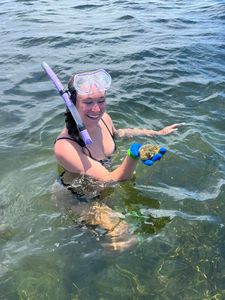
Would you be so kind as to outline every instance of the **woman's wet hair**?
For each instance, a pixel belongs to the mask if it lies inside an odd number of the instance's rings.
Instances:
[[[74,75],[69,79],[68,86],[68,90],[70,94],[70,98],[74,105],[76,105],[77,92],[76,91],[74,87],[74,83],[73,85],[74,79]]]
[[[80,137],[79,131],[76,123],[71,113],[67,107],[65,114],[66,117],[65,118],[66,127],[68,131],[68,133],[77,143],[83,147],[85,145],[83,141]],[[77,95],[77,93],[73,85],[74,75],[70,78],[70,79],[68,83],[68,90],[70,94],[70,98],[74,105],[76,105]]]

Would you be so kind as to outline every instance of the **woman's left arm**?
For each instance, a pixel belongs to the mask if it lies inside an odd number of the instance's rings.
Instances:
[[[116,130],[114,127],[114,132],[115,137],[123,138],[124,137],[144,136],[147,136],[152,137],[158,135],[167,135],[172,133],[178,130],[178,128],[184,125],[184,123],[177,123],[175,124],[174,124],[167,126],[164,128],[160,130],[156,131],[148,129],[130,128],[120,129]]]

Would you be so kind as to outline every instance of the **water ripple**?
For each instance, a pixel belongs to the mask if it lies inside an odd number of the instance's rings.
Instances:
[[[98,8],[103,6],[104,5],[91,4],[88,4],[84,5],[77,5],[72,7],[72,8],[80,10],[93,9]]]
[[[78,70],[90,70],[102,67],[109,71],[113,79],[111,89],[107,92],[108,109],[117,127],[146,127],[157,130],[173,123],[187,123],[173,135],[150,138],[134,138],[137,142],[162,144],[169,148],[165,158],[151,168],[145,168],[140,162],[127,193],[116,195],[117,188],[112,193],[121,207],[126,200],[130,207],[136,190],[149,199],[155,199],[159,204],[159,210],[153,210],[148,203],[147,209],[141,206],[143,214],[159,217],[175,218],[174,223],[162,232],[172,240],[167,258],[182,257],[179,250],[185,247],[196,254],[196,240],[203,244],[202,248],[220,253],[219,243],[224,240],[224,232],[216,227],[221,236],[213,234],[206,245],[203,237],[208,237],[208,231],[214,224],[214,215],[223,215],[225,178],[225,124],[224,119],[225,105],[224,80],[225,72],[224,27],[225,13],[223,1],[212,0],[202,1],[142,1],[120,0],[105,2],[97,0],[87,4],[80,0],[69,4],[64,1],[2,0],[1,5],[1,35],[0,64],[2,71],[0,77],[1,104],[0,113],[1,195],[0,208],[1,220],[17,226],[21,231],[16,232],[14,239],[1,243],[1,272],[7,274],[9,266],[15,265],[20,269],[19,259],[47,251],[55,254],[60,249],[60,256],[66,250],[66,260],[71,261],[70,253],[77,253],[76,262],[78,266],[83,266],[83,259],[78,253],[96,253],[91,239],[90,244],[79,244],[76,238],[81,232],[66,231],[62,224],[58,231],[57,222],[65,222],[54,217],[55,209],[51,199],[51,186],[58,174],[53,151],[54,140],[64,125],[64,104],[41,68],[41,62],[46,61],[54,69],[65,86],[70,76]],[[146,269],[147,291],[152,283],[148,296],[155,298],[152,291],[159,291],[159,285],[163,282],[163,296],[169,289],[164,277],[158,278],[156,274],[165,257],[163,249],[149,253],[153,247],[142,248],[141,258],[146,254],[142,264],[139,256],[137,265],[129,263],[136,257],[131,253],[126,253],[126,258],[120,257],[125,265],[134,265],[135,271]],[[223,272],[213,274],[210,288],[207,280],[201,281],[199,298],[213,297],[216,293],[211,286],[221,286],[216,280],[223,277]],[[109,298],[103,294],[93,295],[96,283],[90,271],[90,289],[80,283],[80,297]],[[177,276],[169,276],[172,281],[176,278],[185,278],[185,282],[190,282],[189,273],[197,283],[199,278],[195,278],[196,263],[188,258],[187,263],[193,271],[183,273],[179,268]],[[190,237],[190,228],[186,229],[191,223],[195,221],[196,235],[191,244],[179,244],[185,230]],[[115,158],[115,165],[119,164],[132,140],[118,141],[119,156]],[[184,288],[179,297],[188,298],[190,291]],[[217,256],[212,267],[204,266],[205,270],[216,269]],[[93,271],[93,258],[89,266],[95,275],[100,265]],[[70,273],[69,263],[65,260],[64,264]],[[158,242],[157,236],[151,245]],[[112,287],[120,291],[119,285]],[[76,278],[73,272],[69,278]],[[175,288],[169,288],[170,294]],[[28,232],[29,227],[34,232]]]
[[[197,201],[206,201],[216,199],[220,194],[225,184],[225,180],[221,179],[214,186],[210,188],[210,191],[205,190],[201,191],[193,191],[189,189],[183,188],[170,185],[162,184],[159,187],[155,186],[148,187],[147,185],[139,184],[137,186],[140,190],[150,191],[154,194],[159,195],[164,195],[165,198],[171,198],[175,200],[176,201],[181,201],[187,199],[193,199]]]
[[[176,217],[179,217],[189,221],[201,221],[214,222],[218,222],[218,218],[215,217],[210,215],[194,215],[185,213],[180,211],[163,209],[143,209],[145,208],[139,210],[143,216],[148,216],[150,215],[154,217],[155,218],[170,217],[168,218],[172,219]]]

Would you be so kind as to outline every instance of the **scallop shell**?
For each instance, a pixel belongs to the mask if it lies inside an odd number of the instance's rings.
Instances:
[[[141,160],[146,160],[150,159],[156,154],[159,152],[160,148],[159,146],[150,144],[146,144],[142,146],[141,147],[139,150]]]

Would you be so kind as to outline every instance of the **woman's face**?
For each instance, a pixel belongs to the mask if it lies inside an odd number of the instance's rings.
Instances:
[[[77,94],[77,96],[76,107],[85,125],[88,126],[94,125],[98,123],[104,113],[106,109],[106,107],[105,92],[97,90],[98,89],[93,89],[91,93],[85,95],[81,95]]]

